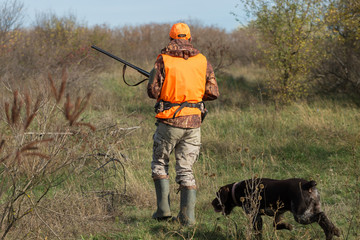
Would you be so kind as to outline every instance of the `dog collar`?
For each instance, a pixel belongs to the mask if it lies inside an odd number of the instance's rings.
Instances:
[[[235,190],[236,186],[241,182],[238,182],[234,184],[232,188],[232,197],[234,202],[238,207],[240,205],[237,200],[235,196]]]

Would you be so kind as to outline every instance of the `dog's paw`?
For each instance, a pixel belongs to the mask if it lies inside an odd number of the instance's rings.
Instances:
[[[287,223],[279,223],[276,225],[276,229],[279,230],[286,229],[290,231],[294,230],[293,229],[293,226],[291,224]]]
[[[333,226],[331,230],[330,231],[326,233],[326,240],[331,240],[333,239],[333,235],[334,236],[340,237],[340,230],[334,226]]]
[[[287,228],[290,232],[291,231],[293,230],[293,226],[291,224],[287,224]]]
[[[338,237],[340,237],[340,231],[337,227],[333,226],[335,227],[332,229],[333,234]]]

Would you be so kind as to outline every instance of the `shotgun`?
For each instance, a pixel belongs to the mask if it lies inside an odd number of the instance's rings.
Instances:
[[[136,86],[148,79],[150,75],[150,73],[128,62],[106,51],[94,45],[93,45],[90,47],[114,59],[124,64],[123,73],[123,78],[125,83],[130,86]],[[126,66],[128,66],[134,69],[147,78],[143,80],[137,83],[138,84],[131,85],[126,82],[124,77]]]

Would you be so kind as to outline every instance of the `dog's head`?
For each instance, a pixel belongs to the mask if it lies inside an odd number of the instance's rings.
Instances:
[[[234,184],[230,184],[220,188],[216,193],[216,198],[212,201],[212,205],[215,211],[216,212],[220,212],[224,215],[229,215],[235,206],[232,199],[231,193],[232,185]]]
[[[301,188],[302,190],[302,196],[304,199],[306,205],[309,205],[311,202],[312,204],[314,209],[313,210],[315,213],[320,211],[320,195],[316,187],[317,183],[313,180],[311,180],[306,183],[302,184]]]
[[[317,183],[313,180],[306,182],[307,183],[302,184],[302,187],[301,185],[302,190],[311,192],[314,187],[316,187]]]

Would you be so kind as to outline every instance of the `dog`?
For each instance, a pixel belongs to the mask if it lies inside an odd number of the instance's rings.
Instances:
[[[282,180],[278,180],[266,178],[254,178],[222,186],[216,194],[216,198],[212,202],[212,206],[216,212],[221,212],[225,215],[229,215],[235,206],[242,207],[246,213],[252,217],[253,228],[257,239],[262,239],[261,232],[263,223],[261,215],[265,215],[274,217],[273,225],[277,230],[284,229],[292,230],[292,225],[282,221],[282,216],[285,212],[290,211],[298,223],[306,225],[317,222],[323,230],[327,240],[331,240],[335,236],[340,237],[340,231],[328,218],[321,210],[320,195],[316,187],[317,183],[314,181],[308,181],[303,179],[297,178]]]

